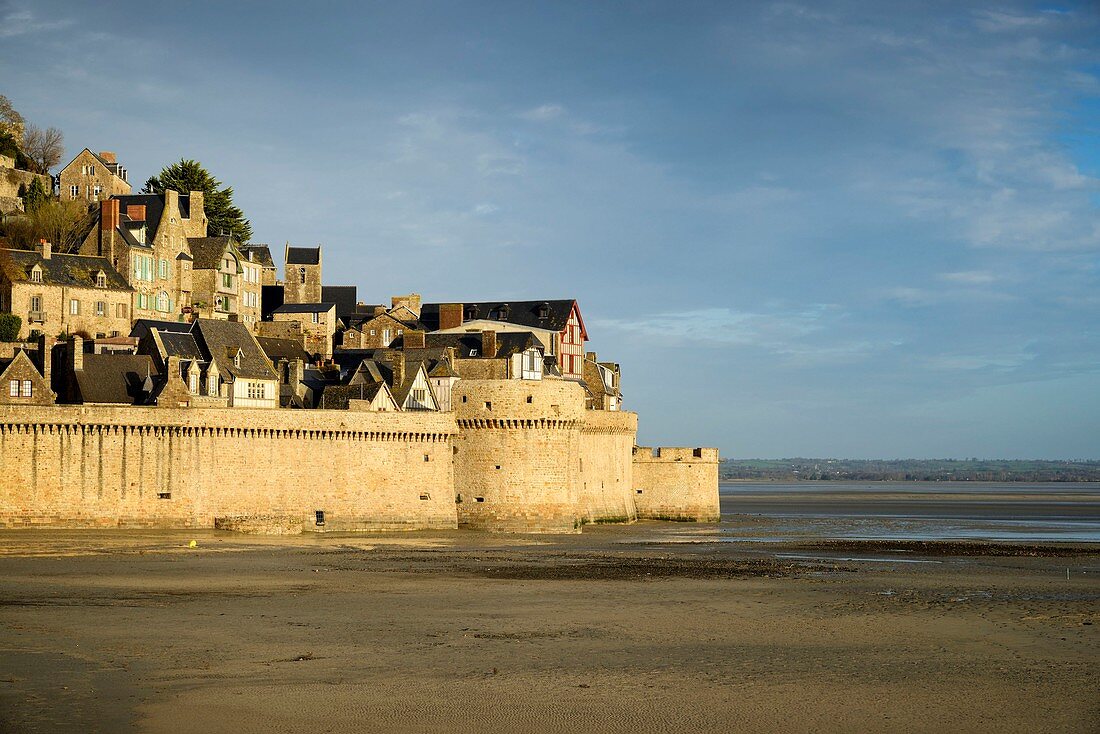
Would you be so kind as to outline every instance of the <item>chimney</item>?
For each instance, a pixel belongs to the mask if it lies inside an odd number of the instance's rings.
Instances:
[[[451,368],[454,369],[455,364],[457,356],[457,352],[456,348],[452,346],[445,347],[446,359]]]
[[[405,349],[414,348],[412,349],[425,348],[426,343],[425,332],[421,331],[405,331],[403,337],[404,337],[403,344]]]
[[[421,309],[421,295],[416,293],[411,294],[399,296],[393,296],[391,299],[391,308],[397,308],[400,306],[405,306],[419,318]]]
[[[108,199],[100,201],[100,230],[104,232],[112,232],[120,225],[120,215],[119,200],[115,199]]]
[[[190,221],[201,223],[201,236],[207,236],[207,220],[205,212],[204,199],[204,191],[191,191],[189,194],[189,201]]]
[[[43,260],[50,260],[52,255],[52,245],[44,238],[40,240],[40,247],[41,253]]]
[[[586,361],[597,362],[597,352],[586,352],[585,357]]]
[[[83,360],[84,352],[83,339],[79,336],[74,335],[71,338],[69,347],[73,371],[83,371]]]
[[[127,215],[132,221],[139,222],[144,222],[146,218],[146,205],[127,205]]]
[[[117,158],[115,153],[107,151],[101,151],[98,156],[104,161],[109,164],[117,164]]]
[[[51,383],[52,361],[52,348],[56,340],[43,334],[38,338],[38,348],[41,372],[46,383]]]
[[[439,329],[442,330],[458,328],[462,326],[464,305],[460,303],[446,303],[440,304],[439,311]]]
[[[484,330],[482,333],[482,348],[481,353],[483,357],[490,358],[495,358],[497,353],[497,347],[496,332],[492,330]]]
[[[393,376],[392,386],[395,390],[405,381],[405,360],[402,352],[390,350],[381,355],[381,359],[390,369]]]
[[[299,387],[304,378],[304,362],[300,359],[290,360],[288,367],[288,375],[289,383],[292,388],[292,392],[297,396]]]

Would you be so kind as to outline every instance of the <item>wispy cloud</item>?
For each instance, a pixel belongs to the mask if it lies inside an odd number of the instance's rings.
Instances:
[[[4,12],[0,17],[0,38],[10,38],[25,35],[59,30],[73,26],[76,20],[69,18],[62,18],[50,20],[40,20],[32,11],[24,9],[12,9]]]
[[[542,122],[559,118],[565,115],[565,108],[558,104],[544,104],[521,112],[517,115],[525,120]]]

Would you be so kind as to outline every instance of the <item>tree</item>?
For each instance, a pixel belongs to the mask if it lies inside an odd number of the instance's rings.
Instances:
[[[38,177],[34,177],[32,180],[23,197],[24,203],[24,211],[30,214],[37,210],[50,199],[50,195]]]
[[[92,216],[84,203],[79,201],[60,201],[48,199],[34,207],[26,207],[25,215],[5,217],[0,227],[0,234],[9,240],[12,246],[19,249],[33,249],[42,238],[52,243],[55,252],[70,253],[78,250],[89,230]]]
[[[13,314],[0,313],[0,342],[11,342],[15,341],[21,328],[21,318]]]
[[[183,194],[193,191],[202,191],[204,195],[204,210],[208,220],[208,232],[209,236],[232,235],[241,243],[247,243],[252,235],[251,224],[244,216],[242,211],[233,203],[233,187],[224,186],[196,161],[183,159],[178,162],[165,167],[159,174],[148,179],[142,192],[162,194],[166,189],[172,189]]]
[[[59,129],[51,127],[44,130],[32,125],[27,127],[23,137],[23,151],[32,162],[39,173],[46,174],[53,167],[60,163],[64,154],[63,134]]]
[[[0,95],[0,133],[4,133],[9,135],[15,140],[21,140],[24,132],[25,122],[21,114],[15,110],[10,100],[5,95]]]

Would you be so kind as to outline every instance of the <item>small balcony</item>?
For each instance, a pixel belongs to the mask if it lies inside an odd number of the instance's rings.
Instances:
[[[47,313],[43,311],[29,311],[27,321],[29,323],[45,323],[47,319]]]

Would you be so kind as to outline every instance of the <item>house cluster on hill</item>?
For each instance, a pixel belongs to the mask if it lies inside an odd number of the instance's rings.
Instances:
[[[571,380],[584,387],[588,409],[613,411],[621,409],[620,367],[586,350],[588,334],[575,299],[425,303],[419,294],[393,296],[386,305],[361,302],[355,286],[324,284],[322,247],[284,247],[282,280],[268,244],[241,244],[231,236],[209,232],[202,191],[132,195],[126,172],[112,153],[84,150],[59,174],[61,198],[87,202],[90,215],[74,252],[56,252],[45,240],[34,250],[0,249],[0,311],[21,319],[16,342],[0,345],[0,404],[76,403],[190,407],[336,409],[387,411],[449,411],[453,386],[461,379],[524,380]]]

